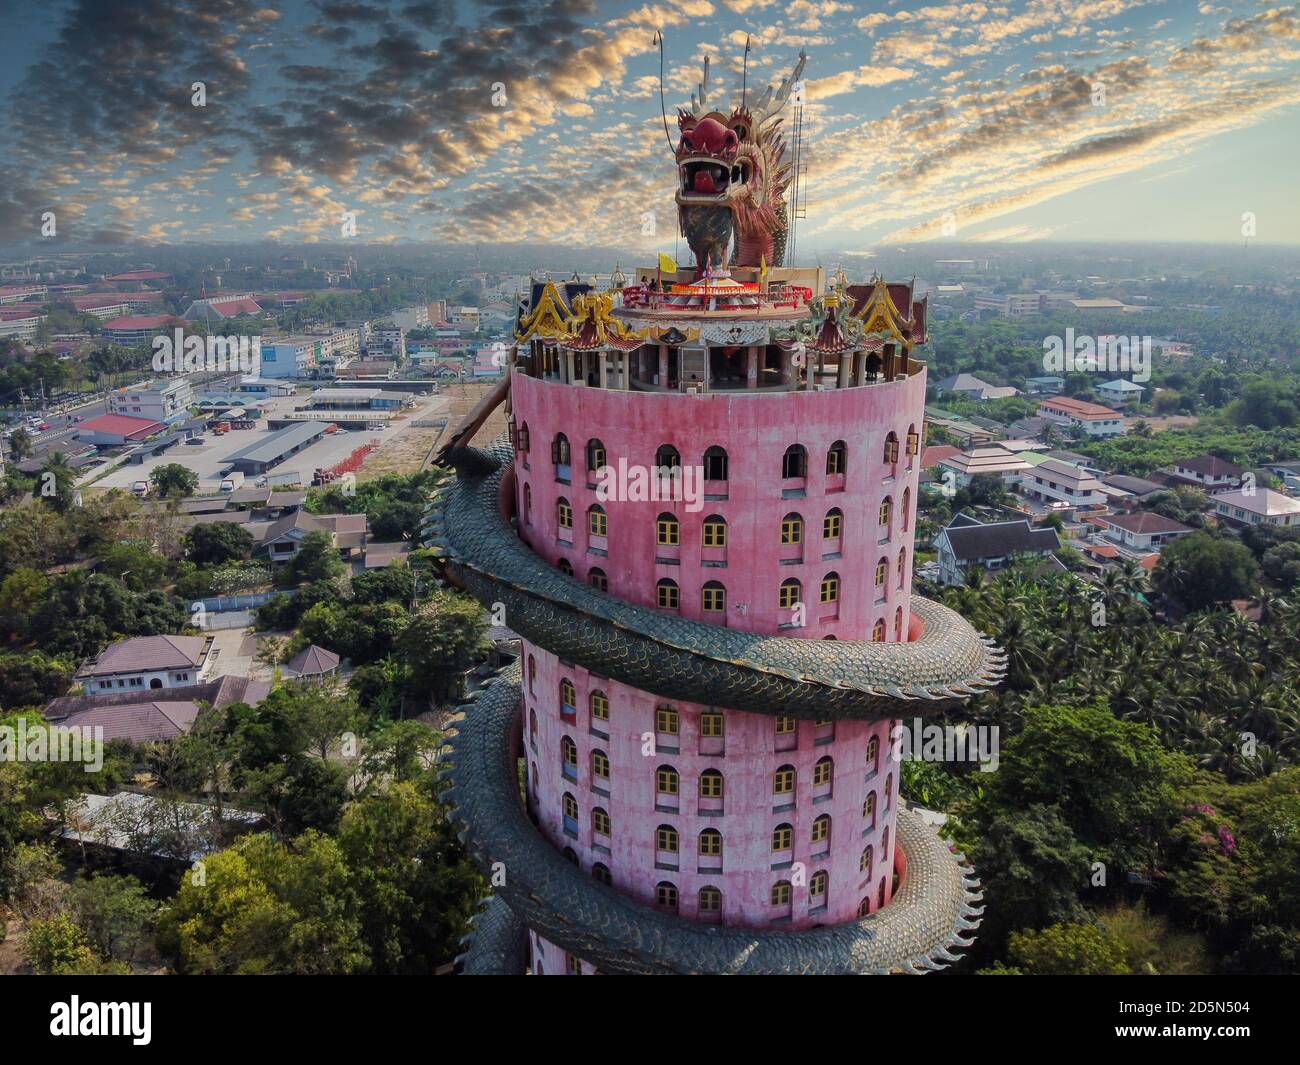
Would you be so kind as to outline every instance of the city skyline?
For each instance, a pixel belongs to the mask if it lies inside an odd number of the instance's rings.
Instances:
[[[390,242],[606,244],[673,252],[676,224],[665,204],[672,185],[658,97],[659,58],[652,34],[663,29],[669,133],[676,140],[675,108],[688,106],[705,55],[711,56],[710,101],[725,111],[739,100],[745,41],[750,38],[747,91],[780,81],[804,51],[808,216],[797,224],[801,256],[928,240],[997,241],[1096,240],[1297,243],[1300,227],[1288,178],[1300,162],[1294,105],[1300,97],[1300,26],[1294,6],[1149,3],[1121,0],[931,5],[685,0],[638,6],[559,0],[535,8],[431,2],[258,4],[242,0],[68,4],[38,21],[18,11],[0,20],[0,95],[9,103],[5,127],[15,149],[0,171],[0,242],[37,242],[47,212],[53,212],[58,242],[169,243],[258,240]]]

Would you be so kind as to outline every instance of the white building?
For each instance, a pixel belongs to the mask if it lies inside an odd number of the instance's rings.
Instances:
[[[1038,416],[1067,427],[1079,427],[1089,436],[1101,438],[1125,434],[1126,430],[1122,414],[1101,405],[1064,396],[1056,396],[1041,401],[1037,412]]]
[[[143,418],[165,423],[184,417],[196,400],[189,380],[184,375],[171,378],[162,378],[110,392],[107,398],[107,413]]]
[[[388,316],[396,327],[408,332],[417,329],[427,328],[431,325],[428,305],[415,305],[392,313]]]
[[[1122,407],[1135,406],[1141,401],[1142,394],[1145,390],[1143,386],[1123,379],[1116,379],[1096,386],[1096,390],[1101,397],[1113,405]]]
[[[1108,523],[1104,536],[1116,543],[1138,551],[1156,550],[1165,543],[1175,540],[1192,532],[1192,528],[1153,512],[1139,511],[1128,514],[1107,515],[1103,520]]]
[[[112,690],[153,690],[195,685],[202,680],[216,657],[212,654],[213,636],[183,636],[159,635],[126,639],[110,645],[97,656],[86,660],[75,676],[87,695]]]
[[[1300,500],[1284,495],[1268,488],[1257,487],[1252,491],[1235,490],[1216,494],[1212,498],[1216,514],[1235,523],[1245,525],[1258,525],[1263,524],[1280,527],[1300,527]]]
[[[308,377],[315,370],[321,355],[321,338],[313,336],[295,336],[262,343],[261,354],[260,377],[267,378]]]
[[[1048,503],[1061,502],[1073,507],[1088,506],[1106,503],[1107,497],[1103,485],[1093,474],[1076,465],[1057,459],[1048,458],[1033,466],[1032,470],[1021,477],[1021,491],[1026,495]]]

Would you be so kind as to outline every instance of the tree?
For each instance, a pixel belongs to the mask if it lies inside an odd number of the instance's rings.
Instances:
[[[361,934],[356,889],[338,842],[310,831],[287,845],[264,835],[249,836],[205,859],[205,880],[201,885],[187,876],[175,897],[163,906],[158,922],[158,944],[173,959],[179,971],[190,974],[347,974],[365,971],[369,961]]]
[[[252,535],[241,526],[231,523],[220,522],[196,525],[186,537],[186,554],[189,560],[200,566],[209,567],[246,559],[251,556],[254,543]]]
[[[160,587],[163,583],[168,569],[167,561],[152,550],[148,544],[140,541],[127,541],[112,545],[103,555],[101,571],[119,579],[124,586],[135,592],[142,592]]]
[[[59,912],[49,917],[34,919],[26,925],[23,940],[23,957],[36,973],[42,975],[68,974],[69,970],[80,968],[93,959],[93,954],[86,936],[67,912]]]
[[[30,634],[32,617],[44,600],[48,590],[48,581],[38,570],[20,566],[0,583],[0,629],[19,639],[26,639]]]
[[[150,941],[156,905],[147,895],[143,884],[134,877],[96,874],[76,880],[68,889],[68,906],[89,945],[103,958],[130,962],[141,948]]]
[[[184,498],[193,494],[199,485],[198,475],[186,466],[176,463],[169,463],[158,467],[150,474],[150,483],[154,491],[164,498]]]
[[[327,581],[343,576],[346,570],[330,533],[323,530],[315,530],[305,535],[295,556],[284,568],[285,579],[291,583]]]
[[[27,428],[19,427],[13,431],[9,439],[9,451],[11,460],[16,464],[32,456],[33,450],[31,436]]]
[[[0,654],[0,710],[27,707],[43,706],[53,699],[67,693],[75,671],[75,665],[63,659],[47,656],[38,650],[25,654]]]
[[[464,596],[438,590],[413,616],[398,641],[398,651],[407,660],[413,690],[428,693],[436,703],[445,703],[460,692],[463,674],[488,650],[486,614],[477,602]]]
[[[399,782],[349,807],[337,836],[361,898],[361,928],[374,971],[389,973],[427,973],[454,955],[484,888],[483,882],[464,852],[444,814],[425,786]]]
[[[1124,959],[1123,946],[1094,924],[1056,924],[1044,929],[1013,932],[1009,940],[1010,952],[1018,967],[1028,975],[1128,975],[1131,971]]]
[[[1175,600],[1191,611],[1202,610],[1234,599],[1252,596],[1258,587],[1258,567],[1248,548],[1234,540],[1219,538],[1199,530],[1165,546],[1152,579],[1157,590]]]
[[[36,496],[47,503],[60,514],[66,513],[73,506],[76,475],[65,454],[51,451],[47,456],[37,476]]]

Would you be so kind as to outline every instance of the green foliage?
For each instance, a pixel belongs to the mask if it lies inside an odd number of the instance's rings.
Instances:
[[[153,921],[158,906],[146,895],[143,885],[135,877],[97,874],[77,879],[69,888],[67,897],[68,907],[89,945],[102,958],[130,962],[151,939]]]
[[[439,590],[411,619],[399,638],[397,646],[410,671],[410,682],[413,688],[430,693],[436,702],[445,702],[460,692],[461,677],[487,650],[485,612],[476,601]]]
[[[1023,972],[1029,975],[1128,975],[1131,971],[1125,960],[1122,944],[1094,924],[1057,924],[1041,930],[1029,930],[1011,933],[1009,944],[1012,958]]]
[[[160,587],[164,582],[169,567],[167,560],[152,551],[146,542],[138,541],[128,541],[114,544],[106,551],[102,561],[101,572],[117,578],[127,588],[135,592],[141,592]]]
[[[444,475],[439,471],[426,471],[411,475],[390,474],[356,485],[354,494],[347,495],[337,485],[312,493],[307,508],[314,513],[367,513],[372,538],[382,541],[416,538],[431,490]]]
[[[243,838],[231,847],[205,858],[205,883],[197,884],[187,875],[177,895],[162,908],[158,921],[159,948],[174,960],[179,971],[189,974],[346,974],[366,971],[368,960],[359,922],[356,889],[338,842],[311,831],[286,845],[261,834]]]
[[[193,495],[199,484],[198,475],[191,469],[179,463],[168,463],[154,469],[149,478],[152,489],[162,498],[183,498]]]
[[[76,666],[66,658],[49,657],[38,650],[25,654],[0,654],[0,711],[24,707],[42,707],[53,699],[68,692]]]
[[[92,960],[93,954],[86,936],[68,913],[60,912],[46,918],[38,918],[28,922],[25,929],[22,948],[24,959],[38,975],[67,975],[82,968]]]
[[[0,585],[0,630],[10,637],[24,640],[30,637],[32,619],[48,592],[48,582],[42,573],[26,567],[19,567],[7,576]]]
[[[197,525],[186,536],[185,548],[187,558],[199,566],[212,567],[228,562],[246,559],[251,556],[254,544],[252,535],[244,528],[233,523],[217,522]]]
[[[1213,536],[1205,532],[1195,532],[1164,546],[1152,580],[1158,590],[1193,611],[1204,609],[1253,594],[1258,587],[1258,568],[1248,548],[1236,540]]]
[[[347,572],[329,533],[323,530],[315,530],[305,535],[294,558],[282,568],[283,583],[288,584],[310,583],[328,581],[341,577]]]

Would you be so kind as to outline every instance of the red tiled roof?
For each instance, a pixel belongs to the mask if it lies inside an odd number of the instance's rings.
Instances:
[[[141,270],[123,273],[105,278],[107,282],[128,282],[152,280],[163,280],[172,277],[169,273],[155,271]]]
[[[86,663],[78,673],[78,677],[156,670],[194,668],[201,662],[203,649],[211,642],[209,637],[158,635],[129,638],[110,645],[95,659]]]
[[[201,711],[194,701],[157,701],[91,707],[71,714],[59,724],[66,728],[102,727],[104,740],[126,739],[136,743],[169,740],[188,732]]]
[[[943,460],[961,453],[961,447],[947,445],[926,446],[922,452],[921,469],[928,469],[939,464]]]
[[[164,428],[163,423],[148,419],[115,414],[105,414],[81,423],[80,428],[96,433],[119,434],[128,437],[146,437]]]
[[[1085,420],[1108,419],[1122,417],[1119,413],[1101,405],[1068,397],[1053,397],[1040,400],[1039,406],[1049,409],[1054,409]]]
[[[1127,514],[1108,515],[1105,520],[1111,525],[1136,534],[1146,534],[1180,532],[1191,532],[1190,527],[1152,511],[1140,511]]]
[[[161,316],[127,316],[111,319],[105,322],[103,326],[104,330],[137,330],[161,328],[179,319],[172,315],[165,315]]]

